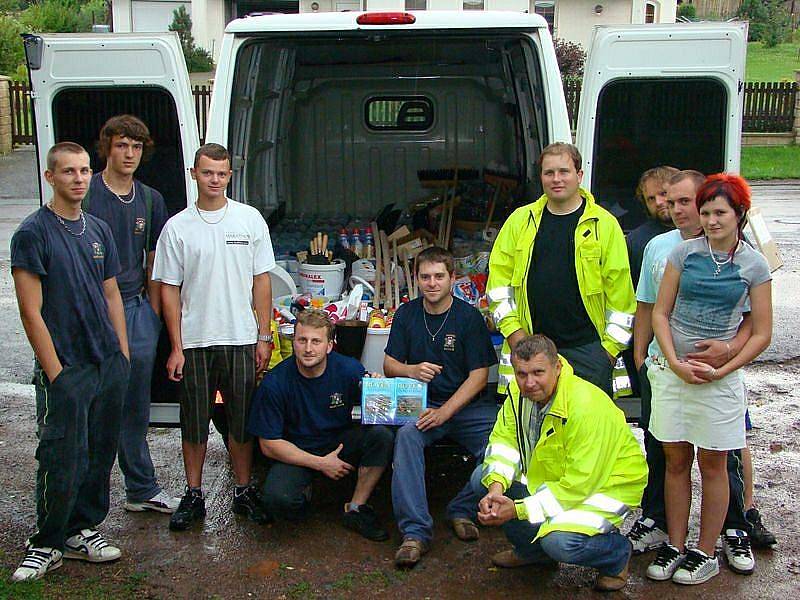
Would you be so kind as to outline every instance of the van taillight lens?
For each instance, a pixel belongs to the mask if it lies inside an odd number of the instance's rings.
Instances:
[[[356,20],[357,24],[362,25],[392,25],[413,24],[416,20],[415,16],[406,12],[375,12],[373,13],[365,13],[358,16]]]

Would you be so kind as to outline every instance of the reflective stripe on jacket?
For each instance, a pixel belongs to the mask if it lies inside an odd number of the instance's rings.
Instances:
[[[560,356],[562,367],[551,408],[543,419],[539,438],[533,451],[525,443],[532,401],[521,397],[516,382],[512,383],[491,434],[485,456],[482,483],[487,486],[498,481],[505,492],[513,481],[523,481],[532,495],[516,503],[517,517],[541,525],[537,539],[552,531],[563,531],[594,535],[611,531],[620,526],[626,514],[640,504],[648,473],[645,458],[622,413],[601,389],[575,375],[567,360]]]
[[[593,197],[587,190],[580,188],[579,192],[587,202],[575,231],[575,266],[580,293],[589,318],[596,329],[602,345],[613,356],[617,356],[630,342],[636,305],[625,239],[617,219],[596,203]],[[527,296],[527,282],[533,246],[547,199],[544,195],[535,202],[516,209],[505,222],[494,243],[490,257],[487,293],[496,326],[506,339],[517,330],[532,333],[530,302]],[[498,372],[498,392],[503,393],[514,376],[510,361],[510,349],[506,340],[503,345]]]

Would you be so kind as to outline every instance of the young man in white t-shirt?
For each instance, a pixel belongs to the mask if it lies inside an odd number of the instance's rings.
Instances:
[[[162,309],[172,348],[166,366],[169,379],[182,382],[181,409],[182,448],[187,482],[186,492],[170,522],[170,530],[185,530],[206,514],[201,484],[209,427],[209,415],[218,390],[222,396],[229,428],[228,446],[236,482],[233,501],[233,511],[257,522],[265,522],[267,518],[261,508],[256,489],[250,485],[253,440],[246,427],[256,373],[268,367],[272,351],[271,320],[271,285],[268,273],[275,265],[269,230],[261,214],[254,208],[227,198],[225,192],[231,174],[229,153],[222,145],[206,144],[197,151],[190,176],[197,182],[198,201],[174,216],[166,224],[157,245],[153,278],[161,282]]]

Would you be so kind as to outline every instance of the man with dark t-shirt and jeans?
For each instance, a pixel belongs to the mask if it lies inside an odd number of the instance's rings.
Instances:
[[[499,408],[493,402],[475,401],[487,384],[489,367],[498,362],[484,319],[477,310],[465,302],[453,297],[451,290],[454,277],[453,255],[443,248],[431,247],[421,252],[416,259],[416,274],[422,297],[401,306],[395,314],[385,351],[384,372],[389,377],[410,377],[428,383],[428,407],[416,422],[404,425],[396,432],[392,485],[392,497],[395,516],[403,541],[395,556],[396,566],[413,567],[428,549],[432,538],[433,521],[428,508],[425,485],[425,448],[446,437],[461,445],[471,454],[481,460]],[[479,499],[468,482],[448,505],[447,516],[457,537],[465,542],[479,538],[475,521]]]
[[[113,561],[122,556],[119,548],[109,545],[95,527],[105,519],[109,506],[110,471],[115,460],[123,400],[129,373],[128,350],[123,307],[116,280],[120,267],[112,234],[105,222],[83,213],[80,207],[91,177],[88,155],[80,145],[64,141],[49,149],[44,177],[53,188],[53,200],[25,219],[11,240],[11,267],[23,326],[35,355],[34,377],[38,436],[36,489],[37,531],[28,539],[25,558],[12,576],[13,581],[35,580],[62,565],[62,557],[95,562]]]
[[[274,461],[263,485],[262,498],[266,511],[275,518],[298,521],[304,518],[308,511],[312,481],[316,471],[335,481],[357,470],[357,480],[351,501],[344,505],[343,522],[345,526],[374,541],[388,540],[388,533],[379,524],[374,511],[367,501],[391,459],[393,435],[388,427],[372,425],[353,425],[351,413],[353,406],[360,401],[360,383],[365,374],[365,368],[355,359],[333,352],[333,325],[325,313],[308,309],[298,314],[293,341],[294,354],[283,361],[267,374],[254,395],[249,420],[249,431],[258,437],[262,452]]]
[[[124,505],[126,510],[138,512],[148,510],[172,514],[178,506],[180,500],[162,491],[157,481],[146,438],[150,414],[151,380],[161,326],[160,315],[160,284],[151,279],[156,243],[168,216],[164,201],[160,193],[135,179],[134,175],[144,155],[152,149],[153,143],[148,129],[142,121],[132,115],[119,115],[108,120],[100,131],[98,148],[100,157],[106,160],[105,169],[92,177],[88,195],[84,200],[84,210],[108,223],[118,250],[121,267],[117,280],[124,307],[131,361],[131,382],[126,393],[119,442],[119,464],[124,476],[127,499]]]
[[[576,375],[594,384],[612,397],[612,370],[617,356],[630,342],[635,302],[624,235],[616,219],[596,203],[590,192],[580,186],[583,175],[580,154],[574,144],[552,143],[543,149],[539,159],[544,194],[535,202],[516,209],[505,222],[495,241],[490,258],[487,292],[496,325],[505,338],[499,369],[498,393],[504,394],[514,375],[510,360],[510,349],[527,334],[540,333],[550,338],[573,367]]]

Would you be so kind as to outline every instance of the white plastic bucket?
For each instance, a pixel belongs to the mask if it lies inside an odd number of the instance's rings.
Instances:
[[[390,328],[380,328],[368,327],[367,334],[365,343],[361,358],[361,363],[368,372],[373,373],[384,374],[383,367],[384,355],[384,351],[387,344]]]
[[[299,274],[300,280],[300,288],[302,292],[315,296],[338,297],[342,292],[344,281],[345,262],[340,259],[336,259],[331,265],[315,265],[304,263],[300,264]]]

